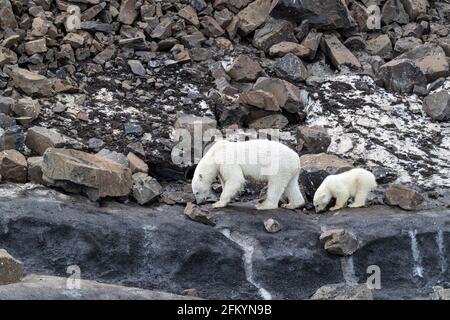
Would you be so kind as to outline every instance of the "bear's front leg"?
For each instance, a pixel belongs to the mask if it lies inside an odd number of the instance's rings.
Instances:
[[[223,191],[222,192],[219,201],[213,204],[213,208],[221,208],[225,207],[229,204],[231,200],[242,188],[244,181],[245,180],[237,179],[232,179],[234,180],[230,180],[224,181]]]
[[[266,200],[256,206],[256,210],[268,210],[277,209],[281,197],[289,181],[283,181],[283,177],[273,178],[273,179],[269,180],[268,184],[268,188]]]
[[[335,197],[336,199],[336,204],[334,207],[330,208],[330,211],[335,211],[344,208],[346,205],[350,195],[349,194],[346,190],[342,190],[342,189],[338,192],[337,192]]]

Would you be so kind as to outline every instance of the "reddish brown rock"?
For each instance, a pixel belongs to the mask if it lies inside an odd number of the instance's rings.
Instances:
[[[15,150],[6,150],[1,152],[0,153],[0,174],[4,180],[9,181],[23,183],[27,182],[27,161],[25,157],[19,152]]]

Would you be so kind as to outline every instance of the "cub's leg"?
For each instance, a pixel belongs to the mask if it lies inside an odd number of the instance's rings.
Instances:
[[[284,195],[288,198],[289,202],[288,204],[284,204],[283,207],[287,209],[296,209],[301,207],[305,205],[305,201],[301,193],[299,185],[298,180],[299,175],[297,174],[288,184],[284,192]]]
[[[268,184],[268,188],[266,200],[256,206],[256,209],[261,210],[266,210],[277,209],[279,201],[289,182],[283,181],[280,178],[272,177],[269,180]]]
[[[336,204],[334,207],[330,208],[330,211],[335,211],[341,209],[345,207],[350,196],[348,192],[345,188],[346,187],[342,186],[339,185],[337,189],[339,190],[337,191],[336,191],[334,195],[336,199]]]
[[[222,184],[222,192],[219,201],[213,204],[213,208],[221,208],[225,207],[229,204],[231,200],[242,188],[245,182],[245,178],[240,167],[234,165],[232,166],[223,166],[220,170],[219,176]]]
[[[370,188],[365,187],[361,187],[357,192],[353,203],[348,206],[351,208],[356,208],[365,206],[366,201],[368,197],[369,191],[370,193]]]

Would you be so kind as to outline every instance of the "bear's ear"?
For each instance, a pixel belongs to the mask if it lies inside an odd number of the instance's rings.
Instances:
[[[199,179],[202,180],[203,178],[202,174],[199,174]]]

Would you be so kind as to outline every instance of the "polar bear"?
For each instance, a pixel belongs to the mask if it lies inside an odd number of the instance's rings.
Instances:
[[[371,172],[360,168],[357,168],[340,174],[327,176],[315,193],[313,201],[316,212],[319,212],[324,210],[332,198],[336,198],[336,205],[329,210],[333,211],[338,210],[344,207],[350,197],[354,197],[354,202],[348,206],[354,208],[364,206],[368,196],[369,192],[373,190],[377,185],[375,177]]]
[[[234,196],[242,189],[246,179],[268,183],[268,189],[265,201],[255,207],[259,210],[278,209],[279,200],[284,193],[290,202],[282,207],[289,209],[301,208],[305,203],[299,187],[298,180],[300,169],[300,160],[297,153],[281,143],[268,140],[253,140],[242,142],[231,142],[222,140],[215,143],[206,153],[196,167],[192,181],[192,189],[198,204],[204,202],[210,193],[212,183],[218,176],[222,186],[222,193],[218,202],[213,204],[214,208],[226,207]]]

